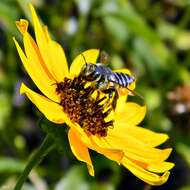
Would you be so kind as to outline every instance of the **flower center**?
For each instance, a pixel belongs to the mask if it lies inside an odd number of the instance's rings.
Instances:
[[[106,96],[100,99],[100,95],[98,91],[95,99],[91,96],[94,92],[95,91],[91,86],[85,87],[86,84],[87,83],[78,77],[76,77],[73,79],[65,78],[63,82],[57,83],[57,86],[56,91],[59,96],[60,94],[61,99],[60,104],[63,108],[63,111],[68,114],[69,118],[74,122],[78,123],[84,130],[86,133],[94,135],[103,136],[103,137],[107,136],[107,131],[109,127],[113,127],[113,120],[109,121],[105,121],[105,119],[110,113],[112,109],[111,108],[108,103],[106,103],[102,101],[106,99]]]

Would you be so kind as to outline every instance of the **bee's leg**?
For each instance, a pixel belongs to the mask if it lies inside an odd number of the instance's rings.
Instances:
[[[113,88],[109,88],[101,91],[104,92],[102,93],[108,94],[109,99],[111,99],[113,96],[113,94],[116,90]]]
[[[117,91],[116,89],[115,92],[112,102],[112,108],[115,110],[117,102],[117,100],[119,96],[118,92]]]
[[[107,88],[108,84],[108,82],[106,81],[101,81],[97,83],[96,84],[96,88],[102,91],[103,91]]]
[[[98,101],[100,97],[100,91],[98,89],[97,94],[95,100]]]
[[[110,107],[108,106],[112,105],[113,100],[111,101],[112,98],[114,93],[115,93],[116,90],[114,88],[111,88],[103,90],[103,93],[108,94],[108,98],[106,104],[105,102],[106,107]],[[115,95],[114,94],[114,96],[115,96]]]
[[[94,88],[92,86],[88,86],[90,87],[85,88],[84,93],[82,96],[83,97],[88,97],[92,95],[94,91]]]

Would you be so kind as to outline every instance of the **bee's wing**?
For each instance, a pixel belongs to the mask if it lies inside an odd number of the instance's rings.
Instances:
[[[100,54],[100,63],[107,65],[109,62],[109,56],[105,51],[101,51]]]

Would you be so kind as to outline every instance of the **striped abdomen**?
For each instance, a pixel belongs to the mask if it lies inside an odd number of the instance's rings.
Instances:
[[[111,74],[113,74],[115,79],[113,79],[115,80],[111,82],[117,83],[119,86],[123,87],[126,87],[130,85],[131,83],[135,81],[135,78],[133,76],[123,73],[114,72]]]

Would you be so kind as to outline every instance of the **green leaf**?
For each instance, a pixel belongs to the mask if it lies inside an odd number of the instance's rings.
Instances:
[[[2,2],[0,0],[0,20],[4,25],[7,31],[13,34],[17,33],[16,32],[15,21],[17,20],[18,16],[18,11],[17,7],[12,4],[14,3]]]
[[[187,185],[183,187],[178,190],[190,190],[190,185]]]
[[[22,172],[23,168],[24,170],[25,165],[24,163],[18,160],[12,158],[4,157],[0,157],[0,173],[11,173],[20,172],[18,173]]]
[[[3,93],[0,93],[0,109],[1,107],[0,116],[0,130],[2,130],[5,126],[5,124],[10,116],[11,108],[11,103],[10,99],[9,94],[5,93],[1,92]]]
[[[156,31],[149,26],[148,25],[141,15],[138,14],[135,10],[132,5],[129,1],[121,0],[120,1],[119,5],[120,3],[119,9],[117,14],[125,21],[129,29],[132,32],[138,36],[136,37],[140,37],[144,39],[152,48],[157,57],[160,61],[160,64],[165,64],[167,60],[169,55],[169,51],[168,50],[163,43],[160,38]]]
[[[134,41],[133,46],[135,55],[136,54],[140,57],[146,67],[147,71],[149,71],[151,75],[151,78],[155,81],[159,81],[160,76],[159,75],[159,71],[161,67],[161,65],[160,61],[156,55],[155,54],[151,46],[145,41],[141,38],[136,38]]]
[[[89,190],[89,185],[86,181],[84,176],[84,172],[83,171],[84,167],[77,165],[79,166],[75,166],[71,168],[68,172],[57,184],[55,188],[55,190],[72,190],[70,189],[75,190]]]
[[[114,16],[108,15],[107,17],[106,15],[103,19],[105,26],[110,34],[117,40],[118,40],[124,43],[128,36],[129,35],[128,32],[127,26],[125,24],[121,19]]]
[[[109,1],[104,1],[104,2],[101,8],[97,14],[98,14],[103,17],[108,16],[108,15],[116,18],[124,23],[129,32],[133,34],[138,38],[142,38],[151,48],[155,55],[157,60],[159,60],[157,64],[164,65],[165,65],[167,60],[169,56],[169,52],[165,45],[156,31],[147,24],[145,19],[140,15],[138,14],[132,5],[129,1],[123,0],[115,1],[111,0]]]
[[[183,157],[190,166],[190,147],[185,144],[181,143],[178,143],[176,146],[177,150]]]
[[[175,46],[177,48],[180,50],[189,50],[190,48],[190,35],[189,31],[181,28],[173,24],[171,24],[163,21],[159,23],[158,28],[159,32],[162,37],[163,38],[171,41]]]
[[[90,190],[114,190],[115,189],[113,185],[108,183],[104,183],[98,184],[99,183],[95,183],[92,185],[91,186]]]

